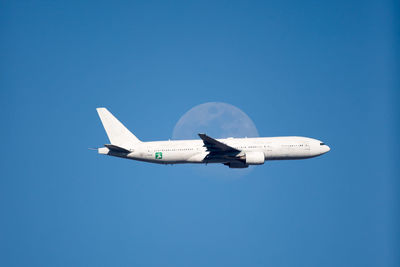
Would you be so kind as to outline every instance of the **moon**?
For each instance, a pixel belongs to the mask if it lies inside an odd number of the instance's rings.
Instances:
[[[198,133],[205,133],[213,138],[244,137],[258,137],[259,135],[255,125],[248,115],[238,108],[230,104],[219,102],[208,102],[193,107],[182,116],[175,125],[172,136],[172,139],[178,140],[189,139],[199,139]],[[249,174],[252,170],[252,166],[245,169],[229,169],[228,167],[221,164],[209,164],[205,169],[204,164],[200,164],[201,166],[198,165],[186,166],[192,171],[197,174],[202,174],[208,177],[216,177],[232,179],[233,178],[238,178]]]
[[[230,104],[219,102],[208,102],[193,107],[182,116],[176,124],[173,131],[172,138],[177,140],[188,139],[198,139],[198,133],[205,133],[214,138],[243,137],[258,137],[259,135],[255,125],[248,115],[238,108]]]

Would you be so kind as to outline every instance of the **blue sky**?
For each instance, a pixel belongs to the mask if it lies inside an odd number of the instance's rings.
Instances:
[[[399,233],[398,130],[396,126],[398,87],[395,79],[398,42],[394,3],[387,1],[336,1],[329,3],[318,1],[141,1],[126,2],[2,1],[0,11],[0,86],[2,154],[0,160],[0,266],[340,266],[399,266]],[[213,101],[224,102],[237,106],[252,118],[261,136],[300,135],[324,140],[332,149],[330,153],[318,158],[303,161],[271,162],[253,169],[246,177],[232,179],[210,175],[189,166],[161,166],[102,156],[86,149],[108,142],[94,108],[105,105],[142,140],[170,139],[175,124],[184,113],[195,105]]]

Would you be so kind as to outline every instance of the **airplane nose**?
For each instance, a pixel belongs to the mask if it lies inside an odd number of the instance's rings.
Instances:
[[[320,155],[324,154],[330,151],[330,147],[324,143],[319,141],[319,151]]]
[[[324,146],[321,146],[322,154],[324,154],[330,151],[330,147],[326,145],[322,145]]]

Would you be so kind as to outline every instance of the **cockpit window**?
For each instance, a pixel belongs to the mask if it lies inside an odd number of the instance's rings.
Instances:
[[[325,145],[325,143],[320,143],[321,146]]]

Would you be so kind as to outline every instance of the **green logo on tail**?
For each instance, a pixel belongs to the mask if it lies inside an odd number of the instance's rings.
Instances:
[[[155,159],[162,159],[162,152],[156,152],[155,155]]]

